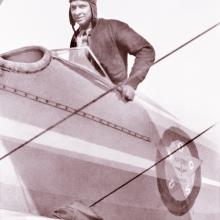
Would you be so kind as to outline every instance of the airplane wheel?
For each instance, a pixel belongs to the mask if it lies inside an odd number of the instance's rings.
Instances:
[[[158,162],[160,160],[169,154],[173,155],[162,162],[156,167],[157,177],[157,183],[161,198],[164,204],[171,213],[178,216],[181,216],[185,214],[190,210],[194,203],[199,193],[201,186],[201,163],[196,146],[194,142],[189,143],[189,144],[180,150],[173,154],[171,152],[181,147],[185,143],[191,139],[185,132],[180,129],[175,127],[171,127],[171,128],[165,131],[161,140],[158,148],[156,158]]]

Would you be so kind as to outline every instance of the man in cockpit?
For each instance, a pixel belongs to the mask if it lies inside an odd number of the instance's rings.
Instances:
[[[150,67],[153,63],[155,58],[155,53],[151,44],[127,25],[126,23],[116,20],[105,19],[97,18],[97,11],[96,0],[69,0],[70,4],[69,15],[70,20],[74,33],[71,42],[70,47],[89,46],[107,73],[109,77],[114,84],[122,84],[121,91],[122,98],[128,101],[133,100],[135,95],[135,91],[139,83],[143,81]],[[127,60],[128,54],[135,55],[135,60],[128,78],[127,69]],[[76,31],[75,27],[76,23],[80,26]],[[122,83],[126,81],[126,83]]]

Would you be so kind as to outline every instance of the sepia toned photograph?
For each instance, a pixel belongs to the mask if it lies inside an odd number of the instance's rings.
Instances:
[[[113,0],[0,0],[0,220],[142,220],[220,220],[220,214],[220,63],[220,0],[139,0],[135,1]]]

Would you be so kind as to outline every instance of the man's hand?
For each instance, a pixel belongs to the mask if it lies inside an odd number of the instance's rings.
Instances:
[[[121,93],[121,95],[124,100],[128,101],[132,101],[134,98],[135,94],[135,90],[132,86],[128,85],[123,85],[120,87]]]

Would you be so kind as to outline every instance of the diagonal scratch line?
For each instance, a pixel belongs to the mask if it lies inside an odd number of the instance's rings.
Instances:
[[[130,183],[137,179],[138,177],[142,176],[142,175],[158,165],[159,164],[164,161],[171,156],[188,145],[189,144],[204,134],[209,130],[214,127],[217,123],[214,124],[203,131],[197,135],[175,150],[173,151],[169,154],[158,161],[156,162],[152,165],[143,171],[127,181],[116,188],[109,193],[104,196],[95,202],[90,205],[89,207],[92,207],[99,203],[103,200],[116,192],[126,186]]]
[[[96,102],[100,99],[116,89],[118,87],[116,86],[113,87],[100,95],[96,98],[79,108],[72,113],[60,120],[55,123],[46,129],[36,135],[27,141],[17,147],[0,158],[0,160],[1,160],[9,156],[15,152],[22,148],[31,142],[44,134],[50,130],[54,128],[65,121],[70,118],[74,115],[85,109],[87,107]]]
[[[162,61],[163,60],[179,50],[186,46],[197,39],[204,35],[215,28],[219,25],[220,25],[220,22],[217,23],[204,31],[188,41],[183,44],[167,54],[162,57],[153,63],[155,64]]]
[[[36,135],[27,141],[17,147],[0,158],[0,160],[1,160],[12,154],[20,149],[24,147],[31,142],[44,134],[48,131],[54,128],[65,121],[72,117],[74,115],[85,109],[87,107],[96,102],[111,92],[118,89],[123,84],[116,84],[118,85],[114,86],[94,99],[81,107],[69,115],[62,119],[58,121],[52,125]],[[169,56],[174,53],[178,50],[184,47],[188,44],[205,34],[218,26],[220,23],[218,23],[198,35],[185,43],[177,48],[166,55],[162,57],[153,63],[152,66],[158,63]],[[137,77],[133,75],[124,82],[122,83],[125,84],[126,84],[131,80]]]

